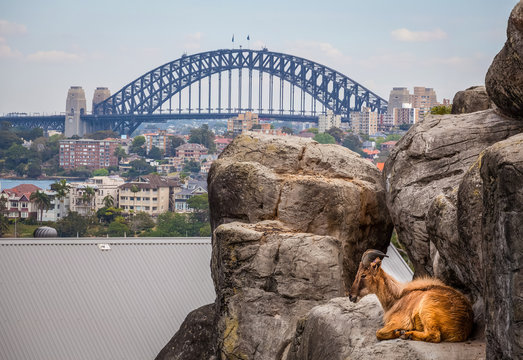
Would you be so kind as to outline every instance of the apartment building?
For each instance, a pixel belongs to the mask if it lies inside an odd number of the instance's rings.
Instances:
[[[160,130],[156,133],[147,133],[142,135],[145,137],[146,143],[145,142],[147,155],[149,153],[153,146],[158,148],[165,153],[170,149],[171,139],[174,135],[168,134],[166,130]]]
[[[377,111],[371,111],[371,109],[363,106],[361,112],[351,112],[350,116],[351,124],[352,131],[357,134],[362,134],[373,135],[377,133],[378,129],[378,115]]]
[[[320,114],[318,117],[318,131],[319,133],[323,133],[330,129],[334,127],[339,128],[341,127],[341,115],[335,115],[332,110],[328,110],[326,114]]]
[[[51,202],[51,205],[49,209],[42,212],[42,216],[41,221],[51,221],[55,222],[66,216],[70,210],[70,200],[69,196],[60,199],[56,196],[56,192],[52,190],[44,190],[43,192],[48,196]],[[40,215],[38,213],[38,218]]]
[[[119,205],[123,210],[124,213],[138,212],[141,211],[145,212],[152,216],[157,216],[175,207],[171,203],[171,199],[174,194],[181,190],[179,183],[175,180],[155,175],[147,175],[138,178],[135,180],[119,186]]]
[[[418,87],[414,87],[414,92],[411,96],[411,103],[413,108],[419,108],[419,116],[422,120],[426,115],[430,113],[431,108],[438,105],[436,93],[433,88]]]
[[[124,179],[118,176],[95,176],[82,183],[70,183],[71,187],[69,193],[70,210],[75,211],[82,215],[88,215],[105,206],[105,198],[110,195],[112,197],[114,206],[118,207],[118,195],[119,187],[125,183]]]
[[[118,166],[118,160],[114,153],[119,144],[116,140],[103,140],[79,139],[77,140],[63,140],[59,142],[60,146],[59,153],[59,166],[65,169],[74,169],[78,167],[85,167],[94,169],[105,168],[112,166]]]
[[[257,114],[250,112],[245,112],[247,113],[242,113],[235,117],[228,119],[227,126],[228,132],[229,132],[236,136],[246,131],[250,131],[254,125],[259,124],[259,119]]]
[[[208,154],[208,149],[204,146],[200,144],[190,143],[186,143],[176,148],[176,157],[183,160],[192,160],[199,161],[200,157]]]
[[[412,107],[412,104],[402,104],[402,108],[394,108],[393,113],[394,125],[397,126],[405,124],[414,124],[420,121],[420,109]]]

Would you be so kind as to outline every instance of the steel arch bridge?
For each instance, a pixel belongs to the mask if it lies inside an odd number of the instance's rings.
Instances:
[[[317,115],[329,110],[347,120],[351,111],[361,111],[363,105],[381,113],[386,111],[387,101],[350,78],[324,65],[296,56],[264,50],[232,49],[224,49],[189,55],[185,55],[178,59],[153,69],[125,86],[110,97],[94,106],[92,115],[82,117],[96,128],[111,128],[122,133],[131,133],[144,121],[150,121],[151,116],[158,119],[195,118],[226,118],[243,111],[256,111],[262,117],[290,120],[308,119],[311,121],[317,119]],[[204,96],[208,97],[207,107],[202,107],[202,80],[208,78],[207,92]],[[237,100],[233,107],[232,75],[234,70],[239,83],[235,89]],[[196,108],[192,109],[192,92],[190,87],[197,84],[198,92]],[[183,89],[188,89],[188,113],[182,106],[182,93]],[[258,72],[258,77],[254,79],[257,84],[257,89],[253,88],[253,72]],[[178,100],[178,108],[173,111],[172,104]],[[248,76],[242,79],[244,69],[248,69]],[[279,84],[274,84],[274,77],[279,78]],[[224,95],[222,93],[223,84],[227,84]],[[253,101],[253,95],[258,97],[256,105]],[[247,88],[247,92],[242,94],[242,86]],[[162,107],[168,105],[167,113]],[[215,106],[210,107],[214,100]],[[222,79],[224,73],[228,76]]]

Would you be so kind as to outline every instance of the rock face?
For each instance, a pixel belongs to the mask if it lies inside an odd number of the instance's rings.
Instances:
[[[383,310],[376,297],[374,295],[365,297],[355,305],[346,298],[336,298],[323,305],[313,308],[306,317],[300,320],[288,354],[287,360],[323,360],[370,359],[437,360],[477,360],[485,358],[485,348],[484,343],[477,341],[462,343],[444,343],[436,344],[421,342],[399,340],[377,341],[375,333],[383,324],[382,320]]]
[[[511,13],[508,23],[507,32],[507,41],[492,63],[486,75],[486,89],[490,98],[498,107],[501,112],[514,118],[523,119],[523,17],[523,3],[521,0],[515,7]]]
[[[432,116],[417,124],[397,143],[385,165],[384,174],[387,190],[387,203],[400,240],[406,246],[409,257],[413,261],[417,275],[433,274],[437,256],[436,252],[440,250],[439,257],[450,258],[457,258],[462,254],[463,246],[477,249],[477,244],[467,244],[459,241],[457,222],[454,215],[445,213],[455,211],[458,190],[465,173],[477,162],[478,156],[486,147],[523,131],[523,123],[498,115],[493,109],[470,114],[456,115]],[[463,288],[477,279],[467,276],[468,269],[463,269],[462,274]],[[448,239],[448,243],[438,248],[434,245],[438,238]],[[430,221],[434,236],[429,237],[426,221]],[[445,250],[452,251],[452,257],[445,256]],[[432,206],[432,214],[428,214]]]
[[[452,108],[452,114],[459,114],[470,113],[478,111],[486,110],[491,108],[491,103],[488,97],[488,95],[484,86],[474,86],[462,91],[458,91],[455,95],[453,99]]]
[[[519,134],[486,149],[482,157],[481,176],[483,183],[483,245],[485,273],[485,302],[487,350],[489,359],[517,359],[523,358],[523,134]]]
[[[183,360],[206,359],[212,359],[215,353],[215,333],[213,328],[215,317],[215,308],[214,304],[209,304],[193,311],[186,317],[179,330],[157,356],[156,360]]]

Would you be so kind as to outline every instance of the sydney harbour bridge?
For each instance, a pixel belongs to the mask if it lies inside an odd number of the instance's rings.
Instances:
[[[246,111],[258,112],[260,118],[289,121],[317,121],[318,115],[330,110],[347,122],[351,112],[360,111],[364,106],[380,113],[386,112],[387,101],[362,85],[343,74],[319,63],[292,55],[264,50],[234,49],[224,49],[183,56],[178,59],[160,66],[144,74],[103,100],[93,104],[92,113],[88,114],[85,108],[75,115],[88,131],[111,129],[121,134],[131,134],[142,122],[158,122],[181,119],[225,119]],[[0,120],[6,120],[17,126],[64,130],[66,118],[69,114],[45,116],[3,116]]]

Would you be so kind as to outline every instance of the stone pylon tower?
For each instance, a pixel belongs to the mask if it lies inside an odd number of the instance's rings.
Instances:
[[[95,90],[93,97],[92,104],[92,111],[93,115],[100,114],[103,112],[99,111],[95,113],[95,105],[105,100],[111,96],[110,91],[107,87],[97,87]]]
[[[65,136],[70,137],[74,135],[83,136],[87,131],[87,124],[81,120],[80,116],[86,114],[86,99],[84,90],[79,86],[71,86],[68,92],[66,103],[66,107],[65,128]]]

